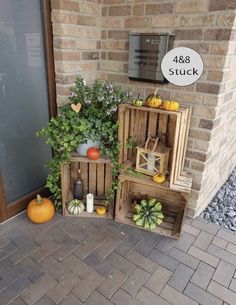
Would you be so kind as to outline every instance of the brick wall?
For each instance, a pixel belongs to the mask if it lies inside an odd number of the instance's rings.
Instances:
[[[57,99],[58,105],[68,102],[69,89],[74,83],[77,76],[80,75],[89,82],[96,78],[97,66],[100,58],[101,40],[101,23],[101,5],[99,0],[51,0],[52,12],[53,33],[54,37],[54,48],[55,66],[57,89]]]
[[[110,80],[123,86],[132,88],[134,94],[140,93],[144,98],[158,86],[161,95],[165,98],[173,98],[180,101],[184,105],[193,105],[193,114],[187,152],[186,167],[194,177],[190,203],[188,211],[189,215],[194,216],[200,212],[209,202],[219,188],[223,184],[236,163],[235,145],[236,137],[236,127],[234,123],[236,114],[235,104],[236,94],[236,74],[233,69],[236,63],[235,54],[236,42],[235,16],[236,0],[162,0],[156,1],[148,0],[144,1],[134,0],[70,0],[51,0],[53,9],[52,14],[57,85],[58,104],[66,103],[69,90],[77,75],[82,75],[86,80],[91,81],[97,78]],[[178,87],[170,84],[164,85],[155,85],[151,83],[133,81],[129,81],[127,76],[128,62],[128,38],[130,32],[170,32],[175,34],[175,47],[180,46],[191,47],[201,54],[205,65],[204,73],[199,81],[193,85],[185,87]]]

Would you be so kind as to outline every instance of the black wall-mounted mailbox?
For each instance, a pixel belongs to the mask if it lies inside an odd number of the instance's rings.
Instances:
[[[161,63],[164,56],[169,50],[173,48],[174,35],[164,33],[162,34],[150,33],[146,34],[142,33],[130,33],[129,59],[128,76],[131,79],[152,82],[157,82],[162,83],[166,82],[161,70]]]

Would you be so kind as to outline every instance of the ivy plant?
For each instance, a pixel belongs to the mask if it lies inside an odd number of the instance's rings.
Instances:
[[[78,145],[84,143],[89,139],[100,143],[100,149],[103,155],[111,158],[113,165],[113,180],[112,187],[107,195],[107,203],[114,199],[115,192],[118,187],[117,179],[119,171],[118,155],[119,155],[118,129],[117,114],[118,105],[126,100],[131,96],[129,92],[119,87],[115,87],[112,83],[105,81],[105,82],[96,80],[91,86],[86,85],[82,78],[78,78],[75,85],[71,90],[68,104],[59,107],[58,111],[58,115],[50,120],[46,127],[41,129],[36,135],[43,136],[47,138],[46,142],[52,147],[54,155],[52,160],[48,164],[50,172],[47,178],[46,185],[54,195],[55,199],[55,204],[58,210],[61,210],[61,196],[60,173],[61,164],[70,160],[71,153],[75,151]],[[81,103],[81,109],[78,114],[71,108],[71,104],[76,104]]]

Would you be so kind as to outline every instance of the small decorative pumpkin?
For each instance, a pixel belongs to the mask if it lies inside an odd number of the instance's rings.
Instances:
[[[94,161],[100,158],[100,150],[96,147],[90,147],[87,151],[87,156],[90,160],[94,160]]]
[[[132,102],[133,105],[137,107],[141,107],[144,103],[144,101],[140,99],[134,99]]]
[[[144,103],[144,101],[143,100],[138,97],[140,97],[140,93],[139,92],[137,99],[134,99],[132,102],[133,105],[137,107],[141,107]]]
[[[99,207],[96,209],[96,213],[101,216],[104,215],[105,215],[106,211],[106,207],[104,205],[103,207]]]
[[[33,222],[34,223],[40,224],[45,223],[49,221],[54,217],[55,213],[55,208],[53,203],[47,198],[43,198],[38,194],[37,193],[37,197],[30,202],[27,209],[27,213],[29,220]]]
[[[147,106],[153,108],[157,108],[161,106],[162,104],[162,100],[159,94],[157,94],[158,89],[153,93],[155,94],[151,94],[147,97],[146,102],[145,100]]]
[[[153,180],[155,183],[159,183],[160,184],[164,182],[165,182],[166,178],[165,179],[165,175],[161,174],[157,174],[153,176]]]
[[[179,102],[172,100],[167,100],[163,102],[162,108],[166,110],[175,111],[177,111],[178,110],[180,105],[179,106]]]
[[[70,214],[74,215],[78,215],[84,211],[85,207],[82,201],[78,200],[79,199],[75,199],[71,201],[68,205],[68,210]]]

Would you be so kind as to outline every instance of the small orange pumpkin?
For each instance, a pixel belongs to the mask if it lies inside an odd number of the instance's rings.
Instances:
[[[99,207],[96,209],[96,213],[101,216],[104,215],[105,215],[106,211],[106,207]]]
[[[37,193],[37,198],[32,200],[29,204],[27,209],[27,213],[29,220],[30,220],[34,223],[40,224],[45,223],[52,219],[54,217],[55,213],[55,208],[53,203],[47,198],[43,198],[38,194]]]

